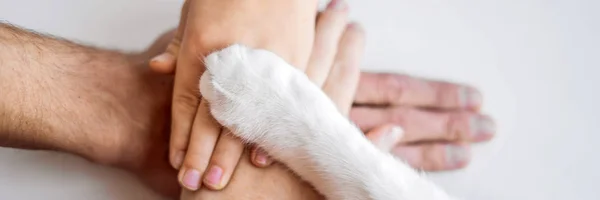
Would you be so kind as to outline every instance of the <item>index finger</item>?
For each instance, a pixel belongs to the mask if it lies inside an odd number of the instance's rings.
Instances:
[[[187,149],[188,141],[192,125],[200,100],[200,95],[198,83],[199,78],[205,70],[203,63],[194,51],[185,51],[185,49],[195,49],[187,46],[191,43],[185,43],[182,47],[183,51],[180,51],[180,55],[178,59],[178,66],[176,69],[174,84],[172,104],[171,138],[179,138],[170,141],[170,161],[174,168],[179,168],[183,159],[183,152]]]
[[[406,75],[386,73],[372,73],[362,72],[360,81],[355,99],[355,103],[361,104],[378,105],[398,105],[446,109],[455,109],[459,108],[478,109],[482,103],[482,97],[479,91],[469,86],[440,81],[432,81],[424,79],[412,77]]]

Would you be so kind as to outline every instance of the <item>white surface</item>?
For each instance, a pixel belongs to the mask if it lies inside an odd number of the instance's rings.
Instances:
[[[600,194],[595,183],[600,179],[600,161],[595,153],[600,150],[600,115],[600,96],[594,89],[600,85],[600,16],[597,12],[600,2],[595,0],[557,1],[530,0],[446,1],[420,0],[378,0],[366,1],[350,0],[352,17],[363,23],[368,32],[368,49],[364,65],[367,69],[408,72],[412,74],[469,83],[483,90],[486,102],[483,110],[495,116],[499,126],[499,135],[492,143],[476,146],[474,162],[464,171],[431,175],[451,192],[469,199],[585,200],[600,199]],[[142,49],[160,33],[176,24],[181,1],[172,0],[85,0],[0,0],[0,18],[29,28],[104,47],[138,50]],[[73,157],[52,153],[37,153],[0,149],[0,199],[150,199],[152,194],[141,186],[130,176],[115,170],[98,167]]]

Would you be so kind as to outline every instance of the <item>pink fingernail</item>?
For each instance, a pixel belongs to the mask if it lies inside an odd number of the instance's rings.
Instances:
[[[460,104],[462,107],[471,108],[477,108],[481,106],[483,99],[482,95],[477,91],[471,88],[467,87],[461,87],[459,92]]]
[[[176,151],[172,157],[171,158],[171,164],[173,168],[178,169],[181,167],[184,157],[184,152],[182,151]]]
[[[457,167],[462,165],[469,160],[469,153],[465,148],[458,146],[451,145],[447,145],[446,148],[446,161],[449,166],[453,167]]]
[[[488,118],[479,116],[472,116],[470,120],[470,125],[472,137],[477,138],[483,138],[492,136],[495,132],[496,131],[496,127],[492,120]]]
[[[393,126],[384,134],[379,138],[379,145],[381,150],[388,152],[392,150],[392,149],[398,142],[404,133],[402,128],[398,126]]]
[[[347,4],[346,4],[345,0],[332,0],[327,7],[328,9],[339,10],[343,10],[347,8]]]
[[[213,187],[217,188],[220,186],[223,173],[223,171],[220,167],[214,166],[212,166],[209,170],[204,179],[206,184],[213,186]]]
[[[268,155],[263,150],[259,149],[258,149],[256,153],[256,157],[255,160],[258,164],[263,165],[267,165],[267,159]]]
[[[166,62],[172,60],[172,56],[168,53],[163,53],[151,59],[151,62]]]
[[[182,179],[182,184],[187,188],[193,190],[195,190],[199,188],[200,181],[200,177],[201,175],[199,171],[194,169],[188,169],[184,174],[183,178]]]

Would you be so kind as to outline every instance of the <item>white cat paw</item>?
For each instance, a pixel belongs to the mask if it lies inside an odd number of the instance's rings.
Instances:
[[[240,45],[234,45],[210,54],[205,60],[207,71],[202,75],[200,83],[200,91],[202,95],[209,103],[211,112],[217,121],[223,125],[233,130],[235,134],[249,142],[255,142],[267,133],[276,129],[275,123],[283,125],[281,119],[286,117],[291,107],[294,107],[298,99],[294,99],[294,93],[305,93],[302,89],[296,88],[298,84],[293,83],[297,76],[306,76],[273,53],[265,50],[253,49]]]

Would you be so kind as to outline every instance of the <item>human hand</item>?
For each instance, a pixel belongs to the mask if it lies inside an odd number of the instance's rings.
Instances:
[[[173,76],[154,73],[149,69],[147,60],[163,52],[175,34],[174,30],[166,32],[160,36],[143,52],[127,55],[130,62],[135,63],[134,72],[132,76],[125,79],[118,86],[126,89],[128,93],[117,93],[123,96],[113,105],[123,105],[128,111],[112,116],[118,118],[122,126],[131,127],[128,132],[118,133],[119,142],[115,145],[119,151],[98,150],[98,152],[110,152],[115,155],[109,157],[116,157],[107,162],[112,166],[124,169],[139,177],[142,182],[160,194],[174,199],[179,197],[181,189],[176,179],[177,171],[170,166],[168,158],[168,145],[171,98],[173,86]],[[104,158],[100,158],[99,162],[105,163]]]
[[[422,79],[400,74],[363,72],[361,76],[353,106],[350,112],[350,117],[365,133],[372,142],[404,160],[414,168],[430,171],[454,170],[465,167],[470,160],[470,150],[469,146],[473,143],[485,142],[493,138],[496,130],[493,120],[488,116],[480,114],[478,110],[482,103],[481,94],[475,89],[471,87],[452,83]],[[405,131],[401,140],[390,143],[386,135],[391,133],[397,125]],[[271,159],[260,151],[258,156],[253,154],[254,162],[257,166],[265,166],[272,163]],[[263,162],[256,162],[258,158]]]
[[[311,72],[309,78],[327,94],[344,114],[348,114],[351,107],[359,78],[359,65],[364,51],[364,31],[356,24],[347,24],[347,13],[331,10],[327,10],[322,13],[317,21],[316,38],[307,70]],[[251,160],[245,157],[250,154],[248,149],[243,155],[233,173],[232,178],[228,186],[219,191],[208,190],[204,187],[197,191],[183,191],[181,199],[185,200],[202,199],[309,199],[323,199],[310,185],[303,182],[284,166],[279,164],[264,168],[253,168],[251,162],[256,162],[256,158]]]
[[[468,143],[473,142],[479,142],[491,139],[494,132],[493,123],[487,116],[479,115],[476,111],[481,104],[481,97],[477,91],[470,87],[436,81],[425,80],[398,74],[377,74],[364,72],[359,84],[359,88],[353,108],[351,118],[365,131],[372,131],[366,134],[375,143],[381,140],[383,133],[393,130],[393,124],[406,126],[405,140],[392,144],[394,154],[408,161],[413,167],[428,170],[449,170],[464,167],[469,160],[469,152]],[[220,137],[209,163],[219,165],[222,169],[223,183],[227,183],[243,149],[239,141],[227,134]],[[321,14],[321,22],[317,24],[317,29],[321,28],[325,31],[341,30],[338,24],[346,20],[344,12],[336,12],[333,5],[328,10]],[[177,36],[168,47],[167,55],[151,63],[154,68],[168,73],[173,70],[179,41]],[[252,150],[253,163],[258,166],[265,166],[273,162],[261,151]],[[314,53],[320,51],[326,51],[336,47],[334,44],[320,48],[315,48],[312,55],[325,57],[324,61],[314,58],[309,62],[329,62],[325,53]],[[324,35],[317,35],[315,43],[326,43],[325,40],[334,41],[339,37],[334,34]],[[470,137],[475,132],[467,126],[483,124],[482,128],[488,130],[479,130],[479,135]],[[450,123],[451,127],[441,127],[439,123]],[[469,118],[475,118],[471,124],[464,123]],[[309,76],[313,73],[310,68],[306,70]]]
[[[355,103],[350,115],[352,120],[363,130],[372,130],[366,135],[376,143],[383,132],[388,131],[392,125],[400,125],[404,130],[404,135],[402,140],[393,145],[391,152],[407,161],[413,167],[429,171],[452,170],[462,168],[468,164],[470,156],[470,144],[487,141],[493,138],[496,130],[494,123],[490,117],[480,114],[478,109],[482,106],[482,97],[479,91],[469,86],[439,81],[435,81],[398,74],[391,74],[363,73],[357,92]]]
[[[289,0],[285,1],[267,0],[236,1],[228,0],[188,0],[183,6],[179,29],[176,38],[166,53],[153,60],[152,65],[156,71],[169,73],[175,70],[175,84],[173,98],[170,149],[170,159],[173,167],[180,170],[179,179],[183,186],[191,190],[199,189],[202,178],[204,185],[214,189],[221,189],[226,185],[243,149],[243,145],[215,123],[204,106],[199,105],[197,82],[203,71],[202,62],[200,58],[214,50],[219,49],[234,43],[240,43],[253,47],[271,50],[296,66],[305,66],[308,58],[313,37],[314,20],[317,6],[317,0]],[[173,67],[174,61],[166,65],[161,64],[160,60],[166,60],[177,56],[177,68]],[[232,158],[237,155],[237,159],[211,159],[223,157]]]

